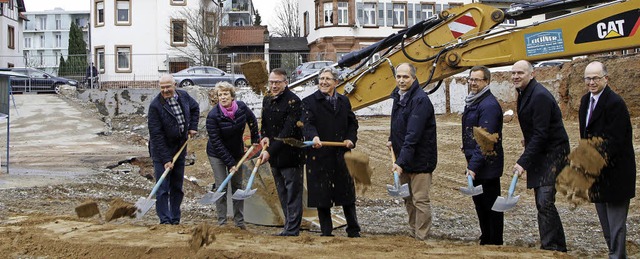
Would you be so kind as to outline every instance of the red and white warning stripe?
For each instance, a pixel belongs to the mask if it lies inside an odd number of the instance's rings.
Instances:
[[[454,38],[457,38],[470,31],[477,27],[477,25],[474,20],[470,12],[467,12],[467,13],[448,24],[448,26]]]

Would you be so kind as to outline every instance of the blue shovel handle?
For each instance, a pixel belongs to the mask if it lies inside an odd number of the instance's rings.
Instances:
[[[394,182],[396,190],[399,190],[399,185],[400,187],[399,180],[399,175],[397,171],[394,171]]]
[[[474,188],[473,184],[473,180],[471,175],[467,175],[468,185],[468,186],[472,188],[473,186]]]
[[[226,187],[229,181],[235,172],[234,173],[230,173],[220,185],[216,191],[217,193],[221,193],[224,188],[225,187]]]
[[[509,189],[508,193],[508,197],[512,197],[515,190],[516,184],[517,184],[518,176],[518,172],[516,171],[513,176]]]

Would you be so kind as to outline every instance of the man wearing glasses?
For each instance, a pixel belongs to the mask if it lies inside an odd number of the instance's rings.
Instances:
[[[600,62],[595,61],[586,66],[584,74],[584,81],[589,92],[582,97],[579,110],[580,137],[583,139],[602,138],[603,142],[598,148],[608,161],[589,190],[589,199],[594,203],[609,251],[609,258],[627,258],[625,245],[626,241],[626,222],[630,201],[635,195],[636,169],[633,141],[632,127],[628,110],[624,100],[609,87],[606,67]]]
[[[561,111],[554,97],[543,85],[536,81],[531,63],[521,59],[513,65],[511,72],[511,80],[518,93],[517,105],[518,119],[524,139],[523,143],[525,150],[513,167],[514,173],[521,175],[526,171],[527,188],[534,188],[535,201],[538,212],[537,217],[542,249],[566,252],[566,241],[562,223],[555,205],[555,181],[557,175],[567,163],[566,157],[570,149],[568,136],[563,124]]]
[[[400,183],[409,185],[410,195],[404,198],[404,202],[409,217],[408,222],[411,236],[418,240],[426,240],[432,224],[431,206],[429,194],[432,181],[432,174],[436,167],[437,161],[437,143],[436,124],[433,106],[428,96],[422,89],[416,77],[416,69],[411,63],[403,63],[396,66],[395,77],[397,86],[390,95],[393,100],[390,134],[386,147],[392,148],[397,158],[391,169],[400,173]]]
[[[269,94],[264,97],[261,119],[261,142],[262,146],[269,146],[260,155],[262,163],[269,161],[281,205],[284,213],[285,219],[283,230],[276,236],[298,236],[302,218],[302,210],[303,178],[302,173],[303,157],[300,149],[285,144],[275,138],[291,138],[302,140],[302,130],[297,124],[301,115],[301,101],[287,86],[286,71],[280,68],[272,69],[269,78]]]
[[[331,66],[320,69],[318,90],[302,100],[303,104],[302,120],[304,124],[303,132],[305,139],[313,141],[313,148],[308,150],[306,167],[307,173],[308,206],[317,208],[322,236],[333,236],[332,232],[333,228],[331,213],[331,206],[342,206],[347,223],[346,231],[348,237],[360,237],[360,227],[358,223],[356,214],[354,181],[348,172],[344,156],[345,152],[356,147],[358,123],[348,98],[335,91],[339,78],[339,71]],[[323,146],[322,141],[342,142],[345,146],[339,147]]]
[[[502,212],[498,212],[491,209],[501,190],[500,181],[504,165],[504,157],[502,145],[502,130],[503,120],[501,107],[495,97],[489,89],[489,85],[491,77],[490,71],[485,66],[475,66],[470,69],[468,81],[470,89],[469,95],[465,99],[466,104],[462,118],[462,149],[467,162],[466,174],[472,176],[474,186],[482,185],[483,193],[472,197],[478,217],[481,232],[480,245],[503,245],[503,228],[504,216]],[[481,148],[474,137],[474,131],[475,127],[480,127],[489,134],[498,134],[497,142],[490,147]]]

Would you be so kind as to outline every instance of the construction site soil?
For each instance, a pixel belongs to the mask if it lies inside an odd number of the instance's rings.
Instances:
[[[18,104],[44,99],[66,103],[68,109],[76,109],[84,120],[95,122],[81,131],[94,131],[94,139],[75,148],[74,152],[57,151],[69,137],[61,134],[80,134],[59,131],[66,126],[55,123],[31,132],[29,137],[13,134],[11,147],[17,168],[10,174],[0,174],[0,257],[9,258],[407,258],[603,258],[608,254],[594,206],[588,203],[575,206],[559,194],[557,205],[564,227],[569,253],[563,253],[540,250],[533,191],[525,189],[522,181],[515,191],[521,196],[516,208],[505,213],[504,246],[479,246],[478,242],[480,233],[476,214],[471,198],[460,193],[458,188],[466,186],[464,155],[460,152],[461,137],[460,115],[442,115],[437,117],[438,151],[438,164],[433,176],[431,195],[433,226],[427,241],[418,241],[410,237],[406,225],[407,217],[402,200],[387,195],[386,185],[392,183],[389,154],[385,146],[389,131],[389,117],[360,117],[357,150],[368,155],[373,172],[370,187],[357,198],[357,214],[362,230],[362,238],[347,238],[344,229],[336,229],[333,237],[321,237],[317,231],[304,230],[299,237],[275,237],[281,228],[248,224],[246,231],[230,226],[215,226],[214,206],[202,205],[197,202],[211,187],[213,180],[210,166],[205,154],[206,136],[204,128],[188,148],[195,156],[194,164],[186,167],[185,196],[182,206],[182,220],[180,225],[159,225],[153,208],[142,219],[108,216],[109,204],[118,198],[133,204],[140,197],[147,197],[153,186],[153,181],[139,173],[149,171],[144,162],[132,165],[127,158],[147,156],[144,133],[145,118],[114,118],[111,125],[128,124],[112,134],[101,134],[102,120],[88,105],[57,96],[18,96]],[[621,92],[632,111],[637,162],[640,162],[639,93],[633,84],[639,80],[640,62],[635,61],[608,66],[617,92]],[[578,146],[579,132],[575,111],[579,98],[585,91],[582,83],[578,84],[585,64],[580,63],[560,69],[540,71],[540,73],[569,73],[572,83],[567,83],[562,106],[566,116],[565,125],[573,147]],[[523,150],[520,143],[522,136],[516,119],[504,124],[503,139],[505,158],[505,172],[509,171]],[[640,199],[631,199],[627,225],[627,249],[630,258],[640,258]],[[96,202],[101,214],[81,218],[76,214],[75,207]],[[41,139],[31,146],[37,134],[61,142],[50,144]],[[504,196],[511,178],[505,175],[501,178]],[[17,116],[16,131],[29,118]],[[514,103],[505,103],[504,110],[515,107]],[[42,123],[42,118],[33,117],[35,123]],[[640,177],[636,182],[637,193],[640,188]],[[83,151],[86,146],[92,146],[91,151]],[[341,214],[341,209],[335,209],[334,213]],[[47,159],[47,164],[36,163]]]

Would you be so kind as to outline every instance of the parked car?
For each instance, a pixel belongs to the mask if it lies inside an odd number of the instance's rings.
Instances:
[[[205,87],[213,87],[217,82],[226,81],[231,83],[238,87],[248,86],[248,83],[243,74],[233,74],[227,73],[217,68],[208,66],[194,66],[196,67],[191,67],[172,74],[176,83],[179,87],[183,87],[193,85],[197,85]]]
[[[554,59],[552,60],[548,60],[539,62],[534,65],[534,67],[545,67],[558,66],[562,66],[564,63],[572,61],[569,59]]]
[[[294,82],[299,80],[311,74],[316,72],[325,67],[333,64],[336,62],[330,61],[310,61],[312,62],[307,62],[300,64],[293,72],[292,70],[291,78],[291,82]]]
[[[34,68],[14,67],[9,69],[13,72],[23,74],[28,77],[12,77],[11,80],[12,92],[52,92],[59,93],[60,86],[67,85],[77,87],[79,83],[75,80],[54,76],[40,70]]]

